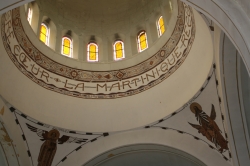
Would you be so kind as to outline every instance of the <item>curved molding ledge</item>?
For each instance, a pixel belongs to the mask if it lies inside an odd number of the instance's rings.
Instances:
[[[129,145],[116,148],[108,151],[104,153],[97,156],[91,160],[84,164],[84,166],[88,166],[99,165],[102,163],[124,155],[136,153],[153,152],[165,153],[166,155],[171,154],[169,155],[174,155],[184,159],[200,166],[207,166],[203,163],[197,158],[187,153],[177,149],[167,146],[165,146],[157,144],[131,144],[133,145]]]
[[[0,14],[2,14],[12,9],[20,6],[30,2],[34,0],[10,0],[12,1],[6,0],[1,0],[0,3]]]

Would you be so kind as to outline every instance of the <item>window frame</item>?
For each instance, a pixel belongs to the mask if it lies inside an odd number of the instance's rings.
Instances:
[[[48,33],[44,34],[46,38],[45,44],[42,40],[42,42],[46,45],[49,46],[49,41],[50,33],[50,29],[45,23],[41,23],[40,30],[40,34],[39,38],[41,42],[40,36],[41,38],[41,32],[42,34],[41,29],[41,27],[44,26],[45,27],[47,31],[46,32]]]
[[[141,52],[142,52],[148,48],[148,45],[147,34],[145,30],[143,30],[139,32],[137,36],[137,44],[139,54]],[[143,34],[145,34],[146,42],[146,48],[142,49],[141,50],[141,45],[140,36]]]
[[[98,62],[99,60],[99,49],[97,43],[93,42],[89,42],[87,46],[87,61],[90,62]],[[96,60],[90,60],[90,52],[89,48],[90,50],[90,45],[92,45],[92,44],[96,46],[96,53],[95,51],[96,55]]]
[[[160,16],[157,21],[156,23],[157,25],[158,37],[160,37],[165,33],[166,29],[165,30],[165,25],[164,21],[163,16]],[[161,17],[163,21],[163,24],[164,25],[160,26],[160,21]],[[164,31],[162,34],[161,27],[164,26]]]
[[[61,54],[67,57],[68,57],[72,58],[73,56],[73,40],[69,37],[66,36],[62,37],[62,45]],[[70,41],[70,55],[64,54],[64,40],[67,39]]]
[[[114,44],[113,45],[113,50],[114,60],[117,61],[121,60],[125,58],[124,46],[124,42],[121,40],[116,40]],[[122,57],[121,58],[117,58],[116,55],[117,50],[116,49],[116,44],[118,43],[122,43]]]

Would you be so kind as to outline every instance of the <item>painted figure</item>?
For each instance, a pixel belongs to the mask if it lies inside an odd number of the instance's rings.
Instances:
[[[87,141],[89,139],[72,137],[64,135],[60,138],[60,134],[58,130],[57,129],[53,129],[49,131],[50,132],[38,128],[26,123],[27,127],[31,130],[30,131],[34,132],[41,138],[40,140],[45,142],[41,146],[38,158],[38,166],[51,166],[52,163],[57,150],[57,144],[72,143],[81,144]]]
[[[43,134],[43,137],[45,141],[42,145],[40,149],[40,151],[38,159],[38,166],[51,166],[52,162],[56,152],[57,148],[57,141],[60,135],[60,133],[56,130],[54,129],[48,132],[44,132]]]
[[[216,114],[215,109],[213,104],[212,103],[211,113],[209,117],[204,111],[203,113],[202,107],[197,103],[195,102],[190,105],[190,110],[194,113],[196,118],[200,125],[189,123],[190,125],[198,130],[198,133],[200,133],[204,136],[210,141],[214,143],[218,150],[219,150],[222,154],[223,150],[228,150],[228,141],[225,140],[221,133],[221,131],[215,121],[216,117]]]

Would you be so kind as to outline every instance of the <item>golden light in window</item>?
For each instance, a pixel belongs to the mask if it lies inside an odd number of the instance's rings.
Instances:
[[[27,21],[28,19],[29,24],[31,24],[32,16],[33,12],[31,8],[28,8]]]
[[[165,31],[165,29],[163,17],[161,16],[158,20],[157,24],[158,34],[160,37]]]
[[[47,26],[43,23],[41,24],[40,33],[40,40],[47,45],[49,45],[49,30]]]
[[[125,58],[124,49],[124,43],[121,41],[116,41],[113,46],[114,48],[113,47],[114,51],[114,60],[120,60],[124,58]]]
[[[72,57],[72,46],[73,48],[72,40],[71,39],[67,37],[63,37],[62,42],[62,54],[69,57]]]
[[[98,45],[94,43],[89,43],[88,46],[87,53],[88,51],[87,60],[90,62],[94,62],[98,61]]]
[[[141,52],[148,48],[147,38],[146,33],[147,32],[143,31],[139,33],[138,37],[137,41],[138,39],[137,43],[138,41],[138,51]]]

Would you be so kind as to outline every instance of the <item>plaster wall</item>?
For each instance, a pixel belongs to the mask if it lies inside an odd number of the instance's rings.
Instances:
[[[244,64],[240,58],[239,59],[239,79],[242,79],[240,80],[239,80],[241,84],[241,89],[240,89],[242,93],[243,107],[245,112],[246,119],[246,123],[248,128],[248,140],[250,136],[249,134],[250,132],[250,79],[247,73],[247,71]]]
[[[4,152],[2,147],[0,147],[0,165],[3,166],[8,166],[7,163]]]
[[[240,6],[241,6],[244,11],[248,16],[250,19],[250,4],[249,0],[236,0]]]

